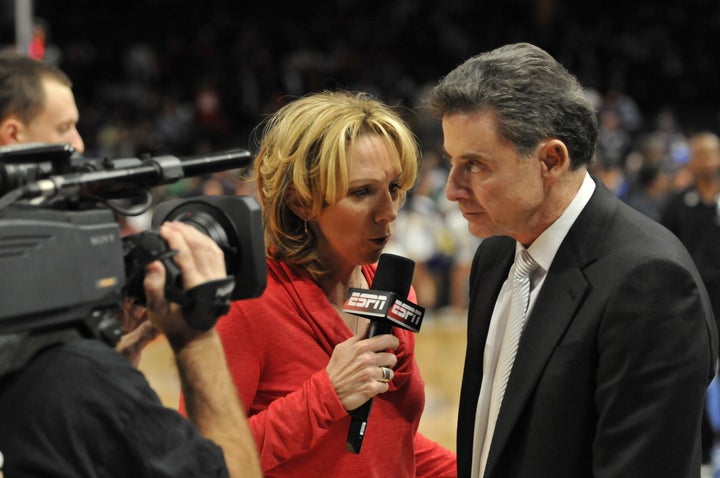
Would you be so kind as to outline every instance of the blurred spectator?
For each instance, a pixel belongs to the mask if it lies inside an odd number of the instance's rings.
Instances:
[[[603,108],[607,111],[613,111],[617,118],[618,128],[629,133],[634,133],[640,130],[643,123],[643,115],[635,99],[625,92],[616,88],[611,88],[606,94],[603,103]]]
[[[652,219],[660,221],[662,212],[666,204],[670,188],[671,175],[658,164],[654,162],[645,161],[640,168],[635,181],[629,188],[627,196],[625,200],[630,206],[643,213]]]
[[[222,94],[216,86],[209,82],[200,86],[197,90],[195,94],[196,125],[202,135],[213,144],[218,145],[212,147],[219,147],[224,144],[230,128],[224,109]]]
[[[604,162],[599,155],[598,155],[593,163],[589,166],[589,172],[599,178],[607,188],[614,192],[619,198],[625,198],[627,191],[627,185],[626,172],[624,168],[618,165],[609,165]]]
[[[623,168],[625,163],[626,156],[630,151],[632,146],[630,133],[622,126],[618,112],[611,108],[606,108],[601,111],[599,117],[599,126],[598,145],[599,159],[606,168]]]
[[[693,176],[693,182],[689,187],[673,196],[668,203],[662,217],[662,223],[678,236],[688,249],[696,264],[708,291],[716,320],[720,322],[720,246],[720,181],[720,137],[713,132],[705,131],[694,134],[689,140],[690,158],[687,169]],[[703,463],[709,463],[714,442],[712,427],[706,410],[703,423],[703,439],[702,443]]]

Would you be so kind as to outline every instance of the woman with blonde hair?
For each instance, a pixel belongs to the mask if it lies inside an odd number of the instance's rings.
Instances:
[[[424,385],[414,356],[414,333],[395,327],[391,333],[367,338],[368,320],[342,312],[349,288],[370,289],[378,260],[393,232],[393,224],[407,192],[416,181],[419,153],[415,137],[397,112],[366,93],[325,91],[293,100],[267,119],[253,169],[264,219],[268,274],[266,292],[259,298],[234,302],[229,313],[218,324],[231,372],[248,414],[265,477],[456,477],[455,454],[417,432],[425,401]],[[347,451],[346,441],[353,411],[372,398],[373,403],[360,454]],[[408,300],[415,301],[415,293],[411,289]]]

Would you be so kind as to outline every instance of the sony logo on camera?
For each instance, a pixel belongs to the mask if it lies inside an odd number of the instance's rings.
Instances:
[[[89,241],[92,246],[98,246],[114,242],[117,236],[113,234],[100,234],[102,235],[90,236]]]

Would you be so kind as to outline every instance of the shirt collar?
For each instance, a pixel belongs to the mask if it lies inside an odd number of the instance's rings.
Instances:
[[[556,253],[569,230],[588,202],[594,191],[597,187],[587,171],[581,186],[570,204],[558,219],[554,222],[529,246],[528,251],[533,258],[544,271],[548,271]],[[518,242],[516,245],[516,252],[525,247]]]

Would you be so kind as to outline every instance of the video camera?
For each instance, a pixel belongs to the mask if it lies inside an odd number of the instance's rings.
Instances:
[[[154,260],[162,260],[167,270],[166,297],[177,302],[184,298],[180,271],[171,260],[173,252],[155,230],[166,220],[186,222],[212,238],[224,252],[227,272],[236,281],[229,299],[236,300],[259,296],[265,290],[266,280],[263,233],[259,206],[253,197],[245,196],[211,196],[172,200],[158,204],[153,214],[151,230],[122,237],[117,215],[138,215],[150,209],[153,203],[151,187],[173,183],[184,178],[244,167],[253,162],[250,153],[242,149],[208,155],[183,158],[167,156],[96,160],[84,158],[69,145],[28,144],[0,148],[0,312],[0,334],[64,326],[76,322],[85,332],[114,345],[122,333],[116,318],[126,295],[142,304],[144,300],[142,284],[145,265]]]

